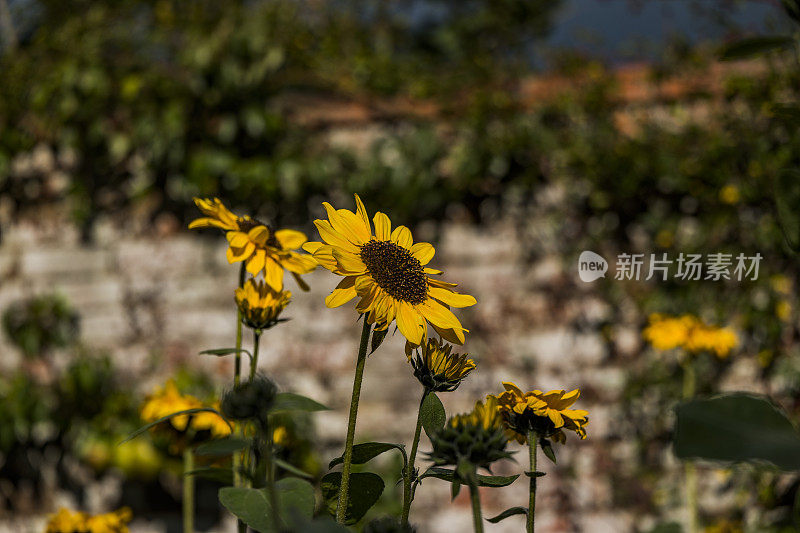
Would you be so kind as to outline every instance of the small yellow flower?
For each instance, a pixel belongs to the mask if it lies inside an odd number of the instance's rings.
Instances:
[[[269,225],[248,216],[237,216],[225,207],[218,198],[208,199],[194,198],[195,204],[207,216],[196,219],[189,224],[189,229],[211,227],[215,227],[224,230],[230,246],[227,250],[227,260],[231,263],[244,261],[247,271],[255,277],[263,270],[265,282],[275,291],[281,291],[283,287],[283,277],[284,269],[292,273],[302,290],[309,290],[307,285],[299,276],[313,271],[318,263],[311,257],[294,251],[302,246],[308,239],[302,232],[286,229],[274,231]]]
[[[740,200],[741,195],[738,187],[730,184],[725,186],[720,190],[719,195],[720,200],[724,203],[731,205],[737,204]]]
[[[385,330],[396,320],[397,327],[407,340],[415,346],[425,341],[428,322],[440,336],[453,343],[463,344],[465,330],[456,316],[450,311],[450,307],[462,308],[474,305],[477,301],[470,295],[457,293],[452,289],[457,285],[429,277],[443,272],[425,266],[433,258],[435,251],[431,244],[423,242],[414,243],[410,230],[404,226],[397,226],[393,231],[388,216],[378,211],[373,218],[374,232],[365,208],[359,196],[355,195],[357,210],[335,209],[327,202],[323,203],[329,220],[314,220],[323,242],[307,242],[302,249],[312,254],[321,266],[344,278],[326,299],[326,305],[331,308],[341,306],[357,296],[361,299],[355,309],[360,313],[365,313],[367,322],[376,325],[375,330]]]
[[[409,361],[414,369],[414,375],[427,390],[435,392],[449,392],[455,390],[459,385],[476,366],[474,361],[468,357],[468,354],[455,354],[451,353],[453,346],[435,338],[429,338],[427,342],[417,349],[413,356],[410,349],[410,345],[407,345],[407,356]]]
[[[289,434],[287,429],[283,426],[277,426],[273,431],[272,437],[275,445],[281,446],[285,446],[289,441]]]
[[[276,292],[267,284],[263,281],[251,279],[246,282],[244,286],[236,289],[235,298],[237,305],[242,314],[244,323],[250,327],[257,330],[266,329],[275,325],[280,314],[290,301],[292,292],[288,291]]]
[[[789,321],[792,311],[792,306],[789,301],[784,299],[776,303],[775,309],[775,313],[778,318],[784,322]]]
[[[582,439],[586,438],[585,427],[588,423],[588,411],[569,409],[581,395],[578,389],[568,392],[561,390],[552,390],[546,393],[540,390],[535,390],[525,393],[512,382],[503,382],[504,392],[496,397],[499,411],[512,437],[522,444],[527,442],[528,432],[532,430],[543,438],[553,437],[557,441],[564,443],[566,439],[563,430],[572,430]]]
[[[132,519],[132,512],[128,507],[109,513],[92,516],[86,513],[78,511],[71,511],[62,507],[55,514],[51,515],[45,529],[45,533],[129,533],[127,525]]]
[[[691,354],[696,354],[702,352],[709,352],[714,354],[719,358],[726,358],[732,350],[738,346],[738,338],[733,330],[709,325],[693,315],[683,315],[679,317],[674,317],[658,314],[652,314],[649,320],[649,324],[643,332],[643,336],[656,350],[668,350],[679,347]]]
[[[180,393],[174,380],[169,380],[163,388],[159,388],[147,398],[141,409],[140,415],[143,421],[150,423],[180,411],[209,407],[194,396]],[[230,426],[217,414],[210,412],[200,412],[192,414],[174,416],[164,423],[179,433],[186,433],[188,429],[195,432],[208,431],[213,439],[228,436],[231,432]],[[216,403],[210,406],[218,410],[220,404]]]

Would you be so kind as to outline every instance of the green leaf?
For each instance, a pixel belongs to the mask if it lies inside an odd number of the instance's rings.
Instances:
[[[742,393],[734,393],[707,399],[698,399],[683,403],[676,407],[677,416],[674,440],[674,449],[676,456],[682,459],[696,458],[728,462],[767,461],[781,469],[791,471],[800,469],[800,435],[785,413],[766,397]]]
[[[720,55],[720,60],[733,60],[749,58],[754,56],[763,55],[769,52],[788,47],[794,42],[792,38],[787,36],[758,36],[737,41],[724,46]]]
[[[527,515],[527,509],[523,507],[513,507],[506,510],[494,517],[486,519],[489,523],[497,523],[511,516],[518,515]]]
[[[233,474],[231,468],[207,467],[201,467],[184,473],[184,475],[189,475],[209,479],[228,485],[233,485]]]
[[[527,471],[523,473],[529,478],[536,477],[536,478],[545,476],[547,474],[544,472],[538,471],[530,472],[532,471]]]
[[[378,348],[383,342],[388,332],[388,328],[384,330],[373,330],[371,341],[370,355],[375,352]]]
[[[178,411],[147,424],[139,428],[130,434],[122,441],[118,444],[122,444],[135,438],[151,428],[176,416],[193,414],[201,412],[212,412],[224,419],[223,415],[215,409],[208,407],[201,408],[195,408],[186,410]],[[229,427],[232,427],[228,422]]]
[[[430,439],[433,432],[437,431],[443,427],[446,421],[446,413],[443,405],[435,393],[429,392],[426,396],[420,408],[420,416],[423,428]]]
[[[247,439],[229,437],[227,438],[212,440],[199,445],[195,451],[195,455],[229,455],[237,451],[247,448],[252,444],[251,440]]]
[[[363,464],[377,456],[387,451],[394,449],[401,451],[404,461],[404,466],[407,462],[407,458],[404,445],[400,444],[375,442],[360,443],[353,447],[352,464]],[[329,469],[339,464],[343,463],[343,455],[332,460],[329,464]]]
[[[287,392],[277,394],[273,407],[271,412],[298,411],[314,412],[319,411],[329,410],[329,408],[307,397],[298,394]]]
[[[345,523],[351,525],[356,524],[378,500],[384,489],[384,483],[380,476],[369,472],[360,472],[350,474],[349,500],[345,516]],[[323,498],[327,503],[327,508],[331,515],[335,515],[342,475],[340,472],[332,472],[323,477],[320,484]]]
[[[521,475],[519,474],[509,476],[479,475],[477,477],[478,485],[485,487],[504,487],[513,483]]]
[[[265,488],[261,489],[235,487],[223,487],[218,493],[220,502],[233,514],[239,518],[254,530],[264,533],[276,533],[271,516],[271,509]],[[278,481],[275,485],[277,496],[281,523],[285,525],[289,517],[311,518],[314,510],[314,488],[309,482],[296,478],[285,478]]]
[[[476,474],[475,476],[478,486],[487,487],[504,487],[509,485],[515,481],[519,476],[519,474],[510,476],[497,476]],[[455,478],[455,474],[453,470],[435,466],[429,468],[417,478],[420,480],[427,477],[432,477],[446,481],[453,482]]]
[[[778,221],[788,245],[793,251],[800,251],[800,169],[785,169],[778,173],[775,179],[773,191]]]
[[[243,353],[247,355],[252,358],[251,354],[248,350],[244,349],[230,348],[220,348],[214,349],[204,350],[198,353],[201,355],[213,355],[219,357],[226,356],[232,354],[239,353]]]
[[[551,442],[547,439],[540,439],[540,445],[546,457],[550,459],[556,465],[556,458],[554,450]]]
[[[460,491],[461,487],[461,482],[457,479],[453,479],[451,482],[451,501],[455,499],[458,495]]]
[[[310,474],[279,458],[274,458],[274,463],[281,468],[286,471],[295,475],[305,478],[313,478],[313,475]]]

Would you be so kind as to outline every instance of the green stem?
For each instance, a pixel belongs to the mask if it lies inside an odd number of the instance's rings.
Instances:
[[[261,334],[261,330],[254,330],[254,336],[253,357],[251,363],[250,372],[250,376],[249,378],[251,382],[255,377],[257,369],[257,365],[259,352],[259,343]]]
[[[404,526],[408,524],[408,520],[412,501],[411,495],[412,489],[412,478],[414,473],[415,459],[421,434],[422,423],[421,414],[423,404],[430,390],[425,388],[422,395],[419,406],[415,432],[410,455],[408,461],[404,475],[404,488],[403,499],[402,522]]]
[[[279,516],[279,509],[276,489],[275,488],[275,479],[273,455],[273,446],[272,431],[268,425],[265,431],[265,447],[264,451],[265,471],[265,485],[270,503],[272,520],[276,531],[281,531],[283,530]]]
[[[537,455],[538,435],[532,430],[528,432],[530,464],[531,474],[529,485],[529,489],[530,493],[527,520],[527,533],[534,533],[535,504],[537,487]]]
[[[370,330],[370,325],[364,316],[364,321],[357,360],[350,409],[347,434],[345,446],[342,475],[339,496],[337,504],[336,519],[337,523],[344,523],[347,507],[349,492],[349,485],[352,462],[352,452],[354,440],[358,405],[366,360],[367,348]]]
[[[698,492],[696,466],[691,460],[687,460],[684,465],[685,485],[685,498],[687,510],[687,518],[688,522],[687,533],[698,533]],[[687,358],[681,365],[683,369],[683,381],[682,394],[684,400],[689,400],[695,396],[696,386],[696,379],[695,370],[691,360]]]
[[[183,455],[183,500],[182,504],[183,518],[183,533],[194,533],[194,475],[188,473],[194,470],[194,455],[191,447],[187,445],[184,450]]]
[[[234,386],[240,385],[241,365],[241,353],[243,328],[241,311],[237,309],[236,351],[235,355],[234,380]],[[233,483],[235,487],[242,487],[242,481],[240,469],[242,465],[242,453],[237,451],[232,454]],[[246,275],[246,269],[245,262],[242,262],[239,274],[239,288],[243,287]],[[237,529],[238,533],[246,533],[247,526],[241,519],[237,519]],[[243,429],[239,431],[243,432]]]
[[[470,483],[470,493],[474,526],[475,533],[483,533],[483,529],[480,499],[478,487],[476,483]]]

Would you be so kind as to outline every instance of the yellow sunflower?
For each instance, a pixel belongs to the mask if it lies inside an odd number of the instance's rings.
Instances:
[[[291,291],[276,292],[266,282],[249,279],[243,287],[235,289],[235,299],[245,324],[254,329],[259,330],[266,329],[274,325],[279,321],[278,317],[291,300]]]
[[[140,415],[143,421],[151,423],[177,412],[205,407],[209,407],[192,395],[180,393],[174,380],[169,380],[163,388],[159,388],[147,398],[141,409]],[[220,438],[230,435],[231,429],[224,419],[212,412],[200,412],[192,414],[175,416],[163,423],[178,433],[183,433],[190,429],[196,432],[203,431],[208,431],[213,438]],[[219,410],[219,402],[209,406]]]
[[[404,226],[392,227],[388,216],[378,211],[374,217],[374,234],[364,205],[358,195],[355,195],[357,210],[335,209],[327,202],[323,203],[329,220],[314,220],[323,242],[309,242],[302,246],[323,267],[344,278],[326,299],[326,305],[331,308],[338,307],[358,296],[360,300],[356,307],[357,312],[366,313],[366,320],[378,330],[385,330],[395,320],[399,330],[412,345],[420,345],[426,336],[428,322],[440,336],[453,343],[463,344],[465,330],[449,307],[462,308],[476,304],[475,297],[453,291],[456,284],[444,282],[429,276],[440,275],[441,271],[426,267],[436,252],[432,245],[424,242],[414,243],[410,230]]]
[[[552,390],[546,393],[540,390],[535,390],[525,393],[512,382],[503,382],[504,392],[497,396],[498,407],[510,432],[510,436],[522,444],[526,443],[528,432],[532,430],[542,437],[551,437],[555,440],[563,443],[567,439],[562,430],[572,430],[582,439],[586,438],[585,426],[588,422],[588,411],[569,409],[581,395],[578,389],[568,392],[561,390]]]
[[[229,246],[227,250],[227,260],[231,263],[244,261],[246,270],[255,277],[263,270],[265,282],[275,291],[281,291],[283,287],[283,277],[284,269],[292,273],[298,284],[304,290],[308,290],[308,285],[299,277],[314,270],[317,264],[310,256],[296,252],[308,239],[301,231],[286,229],[274,231],[269,225],[248,216],[237,216],[225,207],[219,199],[206,199],[194,198],[195,203],[205,216],[192,221],[188,227],[192,229],[196,228],[215,227],[225,231]]]
[[[414,375],[427,390],[435,392],[449,392],[455,390],[459,385],[476,366],[474,361],[465,354],[452,353],[453,346],[434,338],[430,338],[415,351],[412,358],[412,350],[407,351],[407,356],[414,370]]]

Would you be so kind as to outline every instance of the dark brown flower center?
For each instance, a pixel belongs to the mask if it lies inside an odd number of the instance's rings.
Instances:
[[[360,258],[366,266],[369,273],[378,285],[393,298],[413,304],[421,304],[427,299],[428,289],[427,279],[421,264],[407,249],[389,241],[382,241],[372,240],[361,246]]]
[[[241,231],[247,233],[254,228],[260,226],[265,226],[269,232],[269,236],[266,242],[266,246],[282,249],[282,246],[275,236],[275,233],[272,226],[252,217],[239,217],[238,224]]]

